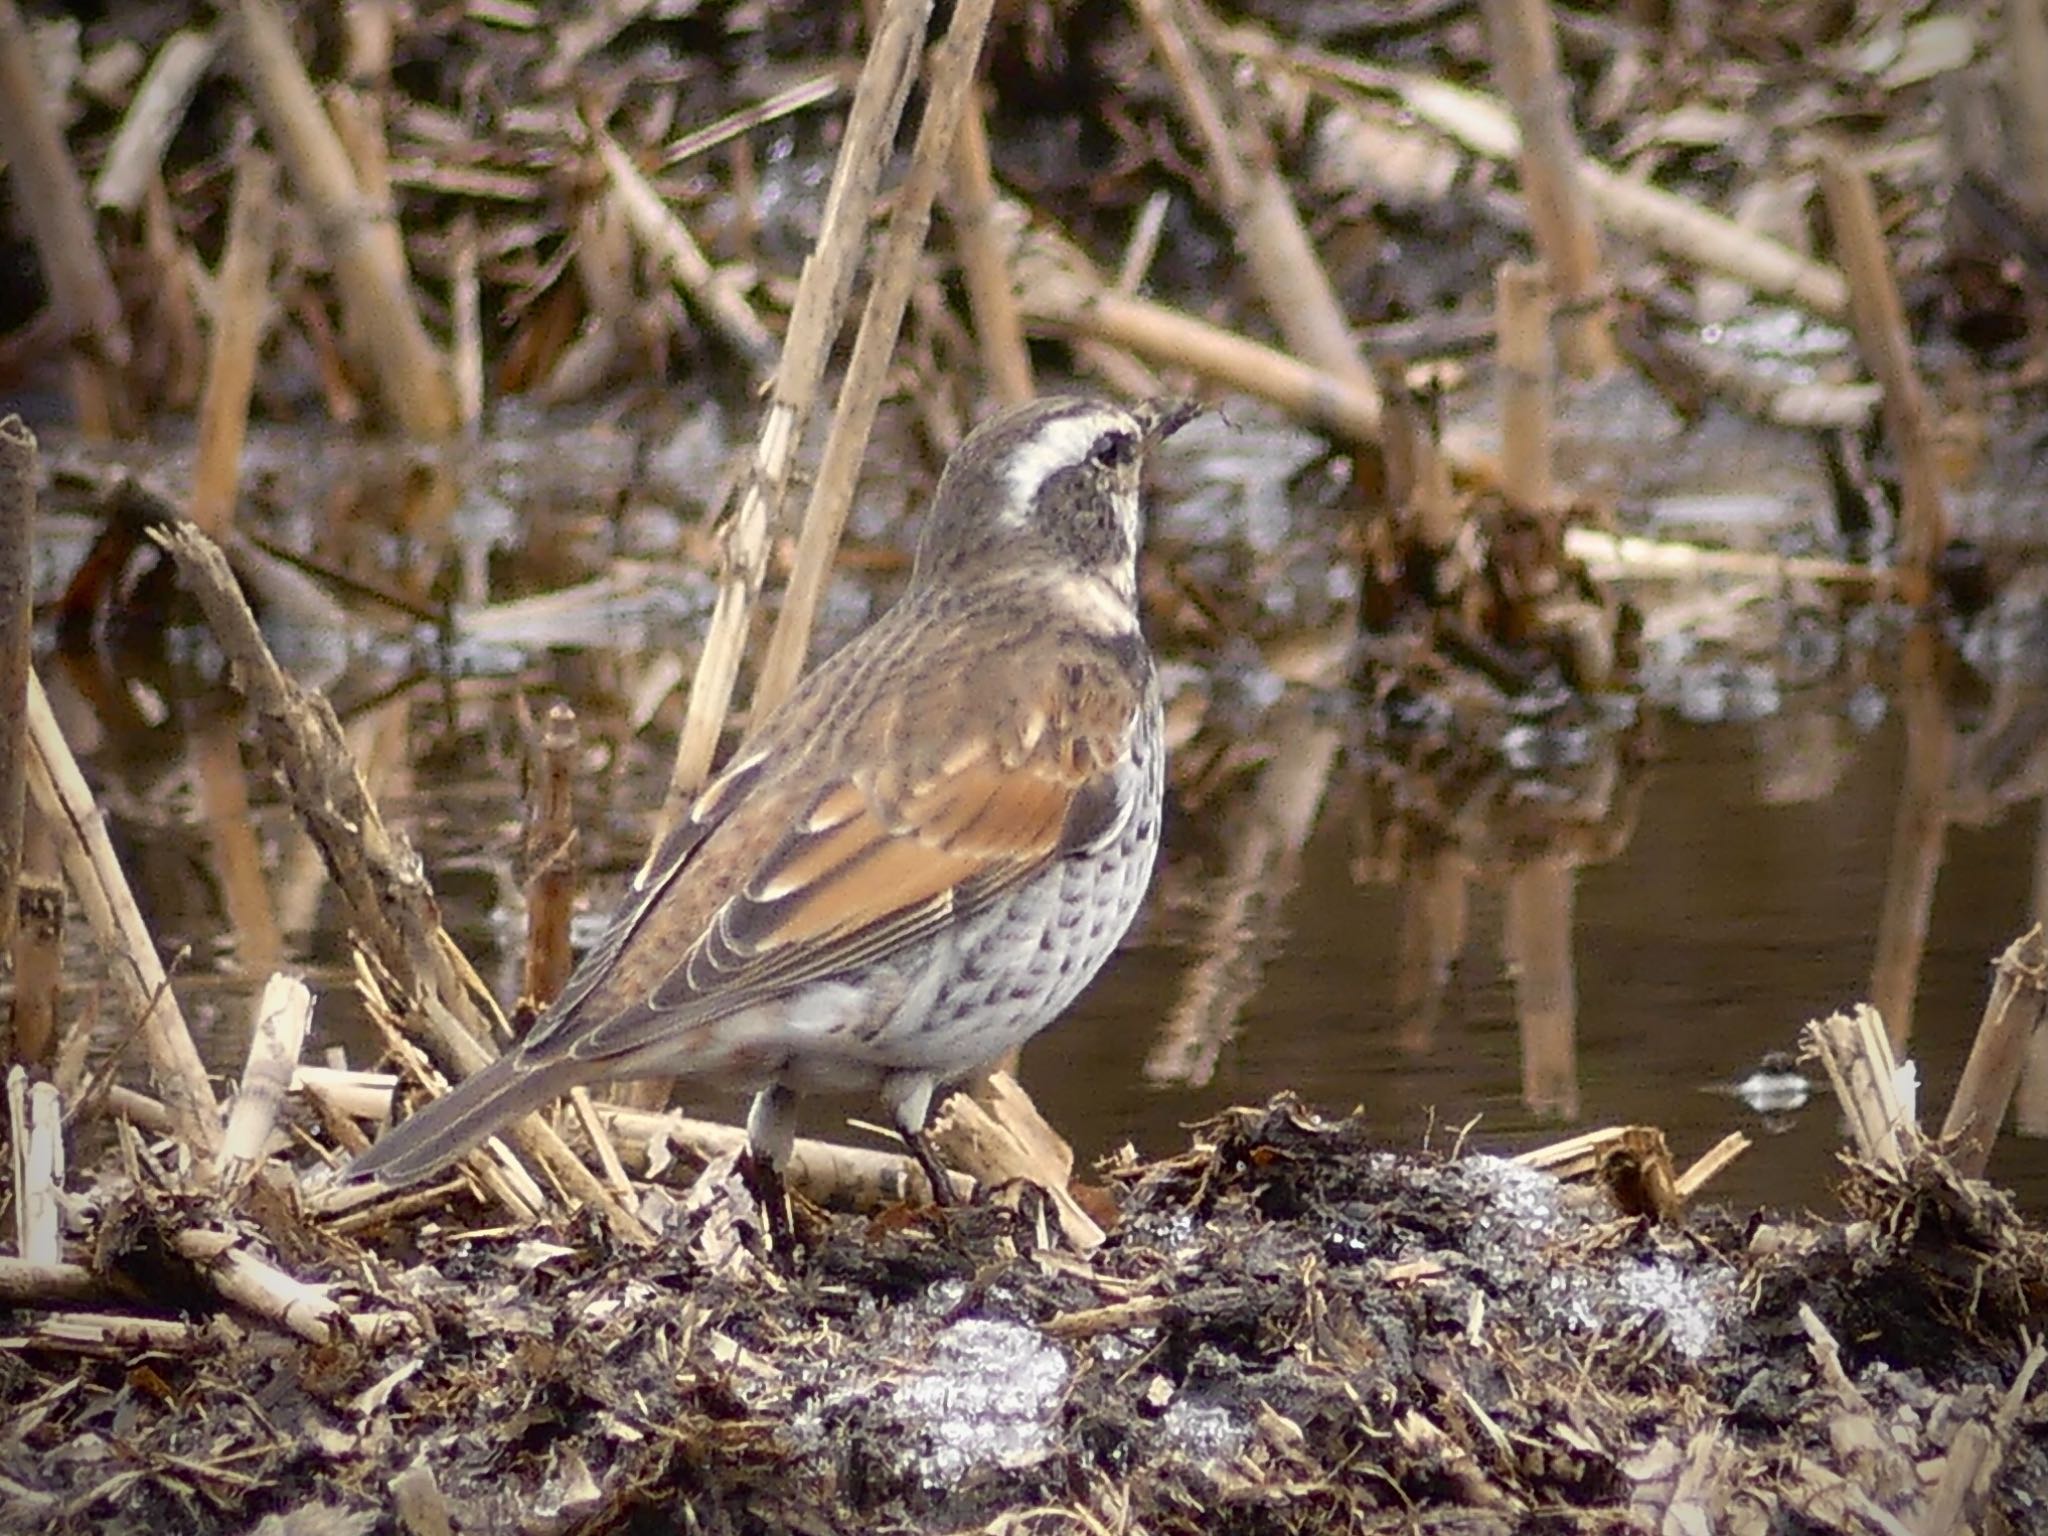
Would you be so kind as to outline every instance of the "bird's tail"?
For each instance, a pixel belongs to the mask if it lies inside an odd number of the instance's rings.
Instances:
[[[512,1122],[567,1092],[575,1084],[547,1065],[520,1060],[516,1052],[504,1055],[389,1130],[351,1164],[344,1176],[349,1183],[375,1181],[393,1189],[413,1184],[446,1166]]]

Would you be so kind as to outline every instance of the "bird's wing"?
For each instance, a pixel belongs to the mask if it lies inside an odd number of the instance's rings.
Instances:
[[[1128,818],[1136,790],[1125,752],[1149,683],[1117,646],[1051,666],[1029,645],[975,666],[942,665],[855,710],[837,772],[807,773],[766,746],[745,754],[704,796],[613,931],[522,1051],[602,1064],[672,1047],[686,1059],[690,1029],[890,958],[995,899],[1062,857],[1097,845]]]

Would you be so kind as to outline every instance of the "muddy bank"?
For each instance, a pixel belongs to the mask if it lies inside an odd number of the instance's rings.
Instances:
[[[177,1323],[150,1346],[62,1342],[50,1313],[9,1309],[0,1523],[49,1531],[1145,1530],[1150,1531],[1921,1530],[1945,1497],[1980,1531],[2037,1530],[2048,1495],[2048,1439],[2024,1383],[2048,1273],[2048,1245],[1988,1186],[1960,1182],[1931,1154],[1898,1175],[1845,1166],[1846,1220],[1734,1220],[1707,1209],[1676,1225],[1618,1215],[1607,1195],[1495,1157],[1389,1153],[1362,1128],[1284,1099],[1207,1122],[1184,1155],[1111,1173],[1123,1217],[1090,1260],[1041,1248],[1043,1214],[998,1206],[814,1218],[809,1253],[785,1276],[730,1241],[730,1207],[651,1196],[668,1227],[657,1249],[624,1251],[589,1226],[473,1229],[461,1202],[349,1242],[327,1233],[295,1254],[255,1230],[306,1231],[280,1213],[237,1232],[389,1336],[312,1344],[224,1306],[166,1236],[202,1218],[188,1203],[116,1177],[92,1192],[94,1286],[128,1293],[122,1312]]]

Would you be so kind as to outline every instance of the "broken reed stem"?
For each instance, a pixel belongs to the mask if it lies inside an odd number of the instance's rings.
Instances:
[[[1006,244],[996,226],[1000,206],[994,183],[984,117],[985,101],[977,91],[960,116],[947,199],[948,218],[953,228],[980,355],[990,391],[998,403],[1007,407],[1028,401],[1035,393],[1032,367],[1006,253]]]
[[[1900,494],[1896,562],[1900,571],[1900,594],[1909,604],[1923,604],[1931,597],[1933,564],[1949,539],[1948,521],[1933,433],[1869,177],[1844,146],[1834,145],[1819,157],[1819,177],[1839,259],[1848,277],[1852,325],[1866,366],[1882,388],[1882,414],[1887,437],[1899,464]]]
[[[78,429],[88,437],[109,438],[128,429],[128,414],[123,374],[131,359],[131,345],[117,290],[99,250],[85,192],[49,104],[31,36],[15,0],[0,0],[0,153],[7,162],[11,187],[37,258],[70,367],[70,387]]]
[[[2006,26],[2007,86],[2018,124],[2018,155],[2023,174],[2022,201],[2038,215],[2048,211],[2048,4],[2041,0],[2005,0],[2002,8]]]
[[[1552,307],[1547,274],[1540,264],[1504,262],[1496,273],[1496,339],[1500,422],[1502,489],[1513,504],[1526,510],[1548,507],[1554,495],[1552,427],[1554,357],[1550,327]]]
[[[708,777],[731,705],[748,624],[766,569],[770,530],[778,521],[788,494],[794,459],[813,412],[833,339],[840,331],[881,176],[915,75],[932,0],[890,0],[879,21],[858,81],[825,204],[817,243],[804,264],[749,470],[739,490],[736,509],[721,525],[718,550],[720,587],[693,683],[668,787],[650,851],[650,864]]]
[[[1981,1177],[2014,1090],[2027,1047],[2048,1016],[2048,945],[2038,924],[2008,946],[1997,961],[1993,988],[1941,1131],[1942,1138],[1954,1140],[1949,1156],[1956,1169],[1966,1177]]]
[[[1894,1048],[1902,1048],[1911,1035],[1918,982],[1945,845],[1947,793],[1955,751],[1955,731],[1942,697],[1937,670],[1937,637],[1929,627],[1920,624],[1905,636],[1901,665],[1900,710],[1904,720],[1906,758],[1886,866],[1870,988],[1871,1001],[1887,1023]]]
[[[332,262],[343,305],[346,330],[366,351],[380,397],[400,427],[415,438],[438,441],[451,436],[457,424],[454,397],[446,366],[423,326],[412,294],[403,243],[389,199],[375,200],[359,184],[358,172],[294,50],[284,19],[271,0],[233,0],[222,7],[236,37],[241,74],[298,194],[313,219]]]
[[[290,1087],[312,1019],[314,1001],[309,987],[300,978],[279,972],[270,976],[257,1002],[245,1066],[229,1115],[221,1151],[222,1190],[231,1196],[260,1169],[281,1108]]]
[[[1057,333],[1107,343],[1154,361],[1183,367],[1226,387],[1266,399],[1306,425],[1352,446],[1371,447],[1380,442],[1382,405],[1377,391],[1163,304],[1117,292],[1087,270],[1067,242],[1041,233],[1027,239],[1016,264],[1020,301],[1025,317]]]
[[[745,299],[737,273],[715,268],[695,239],[617,142],[593,123],[592,140],[627,221],[643,247],[656,258],[666,276],[750,368],[757,379],[765,379],[774,364],[776,349],[773,337]]]
[[[1216,184],[1220,209],[1289,351],[1370,397],[1376,387],[1341,305],[1303,225],[1271,143],[1255,115],[1240,99],[1227,106],[1187,34],[1185,0],[1133,0],[1134,6],[1202,147],[1206,164]]]
[[[1554,18],[1547,0],[1485,0],[1484,11],[1496,78],[1514,113],[1520,135],[1520,175],[1537,246],[1552,278],[1562,322],[1559,352],[1566,368],[1577,377],[1595,379],[1613,371],[1619,360],[1612,333],[1599,236],[1580,169],[1581,154],[1570,116],[1568,89],[1560,67]]]
[[[277,223],[275,165],[263,152],[246,146],[238,156],[225,242],[213,290],[213,307],[189,513],[195,525],[213,539],[223,539],[233,521],[249,410],[259,352],[272,307],[269,286]]]
[[[64,1153],[61,1105],[56,1087],[46,1081],[30,1084],[25,1068],[15,1063],[5,1074],[17,1254],[28,1266],[53,1267],[61,1261],[60,1194],[64,1180]]]
[[[532,765],[532,786],[526,838],[528,920],[523,983],[524,997],[535,1010],[545,1009],[560,993],[571,971],[570,922],[578,874],[578,838],[574,815],[573,772],[580,743],[577,716],[566,703],[556,702],[548,710]]]
[[[0,947],[11,943],[15,929],[25,833],[27,694],[32,642],[33,556],[37,498],[38,455],[36,437],[17,414],[0,417]]]
[[[218,1107],[203,1063],[168,981],[156,948],[109,841],[103,817],[61,733],[39,682],[31,671],[28,696],[29,734],[33,749],[28,762],[29,789],[39,813],[53,831],[65,870],[101,948],[125,1018],[139,1028],[155,1083],[179,1135],[201,1167],[201,1181],[221,1142]]]
[[[484,343],[482,334],[478,236],[474,214],[466,209],[456,217],[450,232],[451,251],[450,292],[451,326],[453,335],[451,364],[458,422],[465,434],[474,434],[480,425],[485,395]]]
[[[91,190],[92,207],[132,215],[141,204],[161,166],[164,151],[180,125],[198,85],[219,49],[212,34],[187,28],[171,34],[158,49],[130,99]]]
[[[1864,1160],[1898,1175],[1924,1150],[1924,1139],[1914,1114],[1901,1097],[1898,1068],[1882,1017],[1868,1005],[1859,1005],[1852,1011],[1809,1022],[1801,1033],[1803,1046],[1821,1059],[1847,1122],[1853,1151]]]
[[[898,189],[888,229],[876,255],[872,281],[800,533],[791,577],[755,690],[752,713],[758,720],[773,711],[793,690],[802,671],[816,615],[859,480],[860,469],[912,288],[918,280],[934,202],[946,175],[958,124],[972,92],[993,0],[958,0],[945,36],[929,61],[926,99],[908,171]]]

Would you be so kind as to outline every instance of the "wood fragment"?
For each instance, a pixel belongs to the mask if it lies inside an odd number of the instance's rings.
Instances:
[[[0,1307],[63,1307],[103,1300],[109,1295],[110,1286],[84,1265],[60,1261],[36,1263],[18,1257],[0,1256]]]
[[[15,896],[16,919],[11,944],[13,994],[9,1017],[11,1044],[0,1050],[0,1062],[11,1060],[42,1068],[51,1067],[59,1036],[57,1007],[63,976],[63,941],[66,907],[62,871],[52,833],[40,813],[30,809],[25,817],[21,877]]]
[[[1752,1145],[1750,1138],[1742,1132],[1730,1132],[1679,1174],[1675,1185],[1680,1201],[1690,1204],[1707,1184]]]
[[[1067,1246],[1081,1255],[1094,1252],[1106,1238],[1101,1226],[1078,1204],[1069,1190],[1074,1162],[1072,1148],[1044,1118],[1020,1083],[1008,1072],[991,1072],[969,1093],[956,1093],[947,1099],[929,1132],[947,1168],[968,1175],[978,1187],[990,1188],[1016,1180],[1027,1181],[1046,1193],[1054,1203]]]
[[[355,1312],[334,1299],[328,1286],[303,1283],[248,1250],[242,1240],[229,1232],[187,1227],[170,1233],[171,1248],[198,1267],[223,1298],[316,1344],[331,1344],[354,1338],[373,1345],[389,1344],[416,1331],[413,1317],[397,1311]]]

